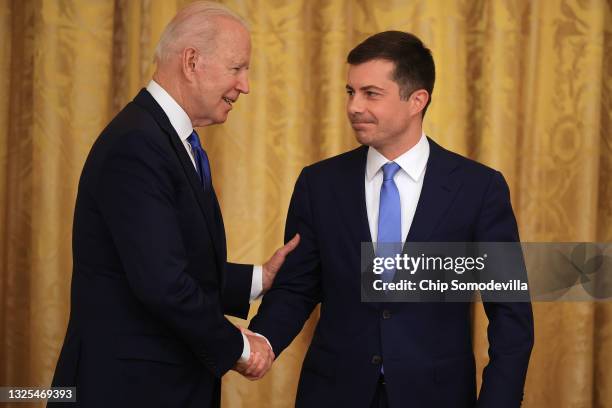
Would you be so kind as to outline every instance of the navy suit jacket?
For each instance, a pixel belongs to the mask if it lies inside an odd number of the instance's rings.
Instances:
[[[300,232],[301,244],[289,255],[250,325],[250,329],[267,337],[278,356],[299,332],[315,306],[320,303],[320,317],[310,346],[304,360],[297,393],[296,407],[370,407],[383,364],[390,407],[518,407],[521,403],[524,383],[533,340],[533,321],[530,303],[484,303],[489,322],[488,332],[490,361],[483,373],[483,384],[478,400],[476,394],[475,363],[472,348],[471,303],[362,303],[360,284],[360,243],[371,241],[366,210],[364,185],[367,147],[362,147],[304,168],[297,181],[288,212],[285,239]],[[519,237],[506,182],[499,172],[446,150],[429,139],[430,151],[424,182],[414,219],[407,238],[407,242],[481,242],[518,241]]]
[[[194,167],[181,141],[161,108],[145,89],[112,120],[95,142],[84,166],[79,185],[73,227],[73,266],[70,321],[53,380],[53,386],[76,386],[78,404],[66,404],[71,407],[217,407],[220,399],[220,377],[236,363],[243,351],[243,339],[238,329],[224,317],[225,313],[247,318],[253,266],[226,263],[226,245],[222,217],[214,190],[204,191]]]

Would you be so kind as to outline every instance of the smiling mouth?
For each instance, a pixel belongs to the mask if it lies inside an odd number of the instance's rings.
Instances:
[[[232,100],[227,97],[222,97],[222,98],[231,108],[232,104],[236,101],[234,100]]]

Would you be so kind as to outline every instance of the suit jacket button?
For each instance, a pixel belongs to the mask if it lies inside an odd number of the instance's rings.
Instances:
[[[382,363],[382,357],[378,355],[374,355],[371,360],[372,364],[377,365]]]
[[[390,319],[391,317],[391,311],[385,309],[382,314],[383,319]]]

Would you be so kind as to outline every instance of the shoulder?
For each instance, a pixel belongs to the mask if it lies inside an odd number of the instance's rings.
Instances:
[[[163,131],[151,113],[141,107],[134,102],[130,102],[118,113],[104,130],[101,135],[138,135],[145,138],[149,135],[149,138],[153,138],[153,136],[162,134]]]
[[[97,184],[100,177],[110,174],[120,169],[131,169],[130,171],[142,174],[165,172],[176,167],[170,135],[166,134],[151,113],[131,101],[116,115],[99,135],[91,148],[83,168],[82,179]]]
[[[365,166],[365,159],[366,161],[368,146],[359,146],[357,148],[317,162],[305,167],[302,172],[310,177],[321,177],[328,178],[332,175],[339,174],[349,171],[353,171],[361,167]]]
[[[448,167],[451,171],[460,173],[461,177],[470,180],[491,180],[495,177],[502,176],[499,171],[482,163],[449,150],[441,146],[428,136],[428,140],[430,147],[430,154],[428,162],[428,166],[433,165],[442,165]]]
[[[147,111],[133,102],[130,102],[116,115],[102,131],[98,137],[92,148],[92,153],[98,151],[108,153],[115,152],[131,152],[137,156],[143,154],[154,152],[162,153],[170,148],[169,138],[152,115]]]

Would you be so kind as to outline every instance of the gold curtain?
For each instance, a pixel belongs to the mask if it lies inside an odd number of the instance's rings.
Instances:
[[[433,51],[439,75],[424,127],[429,135],[446,147],[503,171],[509,183],[523,241],[612,241],[612,6],[609,0],[392,1],[348,0],[230,0],[223,2],[250,21],[252,32],[251,94],[241,98],[226,124],[200,130],[207,148],[226,223],[230,260],[260,264],[281,244],[287,206],[296,177],[303,166],[356,146],[344,113],[345,57],[351,48],[370,34],[391,28],[415,32]],[[114,115],[149,79],[153,69],[152,53],[161,30],[185,0],[0,0],[0,315],[0,385],[48,386],[67,325],[71,268],[71,223],[77,184],[83,162],[96,136]],[[535,306],[536,342],[529,370],[524,407],[611,407],[612,399],[612,303],[538,303]],[[293,403],[300,366],[316,320],[316,315],[262,381],[252,383],[231,372],[224,378],[223,403],[224,407],[290,407]],[[480,369],[487,361],[486,322],[481,305],[476,305],[474,319],[475,352]]]

